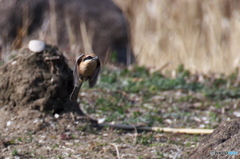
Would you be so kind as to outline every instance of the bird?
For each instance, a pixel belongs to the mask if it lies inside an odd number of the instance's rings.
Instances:
[[[81,86],[85,80],[89,82],[89,87],[91,88],[96,84],[100,70],[101,64],[98,56],[92,53],[90,54],[81,54],[77,59],[73,70],[74,86],[73,90],[70,96],[70,100],[75,101],[77,100],[79,91],[80,91]]]

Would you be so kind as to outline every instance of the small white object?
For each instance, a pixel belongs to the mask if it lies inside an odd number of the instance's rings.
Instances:
[[[100,118],[102,119],[98,119],[98,123],[102,123],[105,122],[106,118]]]
[[[201,124],[200,126],[199,124],[199,128],[205,128],[205,124]]]
[[[201,122],[201,119],[197,117],[193,117],[193,121],[194,120],[198,122]]]
[[[105,137],[109,135],[106,133],[103,134],[104,138]]]
[[[234,113],[233,111],[233,115],[237,116],[235,117],[240,117],[240,112],[235,111]]]
[[[55,114],[54,116],[57,120],[59,118],[59,114]]]
[[[206,124],[209,124],[210,122],[211,121],[207,120],[203,122]]]
[[[35,119],[33,122],[34,124],[38,122],[39,120],[40,119]]]
[[[14,65],[18,62],[16,61],[14,61],[10,64]]]
[[[45,48],[45,43],[43,41],[37,40],[31,40],[29,43],[28,47],[30,51],[37,53],[42,52]]]
[[[172,124],[173,121],[169,119],[166,119],[163,121],[169,124]]]
[[[10,126],[13,122],[12,121],[8,121],[7,124],[7,126]]]
[[[66,142],[65,145],[72,146],[73,144],[74,143]]]

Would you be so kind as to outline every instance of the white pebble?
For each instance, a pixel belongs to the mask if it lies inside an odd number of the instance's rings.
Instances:
[[[205,124],[201,124],[200,126],[199,124],[199,128],[205,128]]]
[[[235,117],[240,117],[240,112],[235,111],[234,113],[233,111],[233,115],[237,116]]]
[[[98,119],[98,123],[102,123],[105,122],[106,118],[100,118],[102,119]]]
[[[105,137],[109,135],[106,133],[102,135]]]
[[[12,121],[8,121],[7,124],[7,126],[10,126],[13,122]]]
[[[14,65],[18,62],[16,61],[14,61],[10,64]]]
[[[44,51],[45,47],[45,43],[43,41],[37,40],[31,40],[29,43],[28,47],[30,51],[37,53]]]
[[[36,123],[40,120],[36,119],[32,122],[35,123]]]
[[[55,114],[54,116],[57,120],[59,118],[59,114]]]

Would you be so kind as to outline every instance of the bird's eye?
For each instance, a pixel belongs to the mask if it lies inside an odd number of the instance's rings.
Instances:
[[[88,57],[84,58],[84,62],[86,60],[92,59],[92,56],[86,56]]]

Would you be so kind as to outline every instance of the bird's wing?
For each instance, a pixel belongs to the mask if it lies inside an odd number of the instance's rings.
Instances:
[[[83,59],[84,54],[81,54],[77,59],[73,70],[74,84],[75,87],[79,87],[81,83],[79,77],[79,66],[78,68],[80,61],[81,63],[82,57]]]
[[[76,101],[77,99],[80,88],[83,82],[83,80],[79,78],[79,68],[78,70],[79,66],[78,68],[80,62],[81,62],[82,59],[84,54],[81,54],[77,59],[73,70],[74,86],[73,90],[70,96],[70,100]]]
[[[101,66],[99,58],[97,60],[97,66],[92,76],[89,77],[89,85],[91,89],[95,84],[96,84],[100,70]]]

